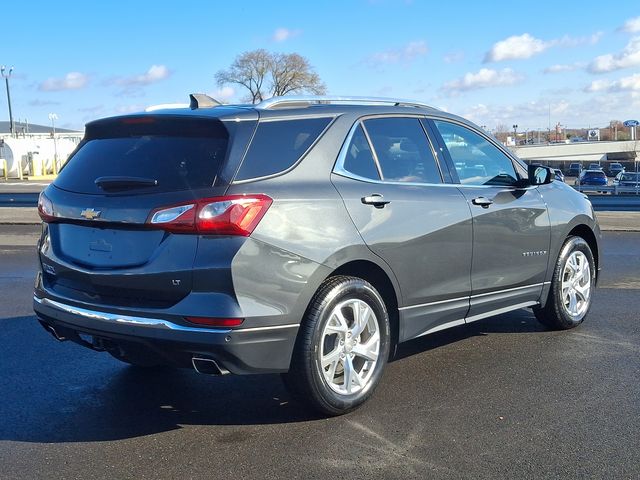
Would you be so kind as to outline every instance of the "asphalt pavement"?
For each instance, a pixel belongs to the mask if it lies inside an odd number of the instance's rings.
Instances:
[[[320,418],[291,401],[278,375],[213,378],[187,370],[159,369],[145,371],[124,365],[106,355],[69,343],[58,343],[38,325],[31,311],[31,292],[36,263],[33,246],[0,246],[0,479],[174,478],[316,478],[369,479],[386,478],[485,479],[506,478],[585,478],[632,479],[640,477],[640,320],[638,311],[640,288],[640,233],[605,233],[604,238],[604,270],[589,318],[579,328],[566,332],[547,332],[526,309],[423,337],[401,346],[372,399],[359,410],[338,418]],[[2,226],[0,237],[33,238],[32,227]]]

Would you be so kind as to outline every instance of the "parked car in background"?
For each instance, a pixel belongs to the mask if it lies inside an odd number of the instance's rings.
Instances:
[[[254,105],[222,105],[207,96],[192,95],[190,108],[168,108],[93,121],[87,125],[84,139],[56,178],[40,195],[38,211],[44,223],[38,246],[38,266],[33,305],[42,326],[58,340],[69,340],[141,368],[162,365],[191,368],[205,375],[279,373],[294,396],[330,416],[355,409],[372,395],[397,344],[425,335],[529,306],[542,325],[559,330],[577,327],[589,313],[599,272],[600,232],[591,203],[578,191],[554,179],[550,167],[526,165],[478,126],[458,116],[412,101],[332,97],[276,97]],[[391,381],[390,386],[425,380],[420,376]],[[64,374],[81,382],[78,371]],[[214,397],[210,409],[219,408]]]
[[[631,187],[640,188],[640,172],[621,172],[613,179],[613,185],[621,187]]]
[[[567,172],[567,176],[574,177],[578,177],[582,170],[582,164],[578,162],[573,162],[575,163],[571,163]]]
[[[603,171],[598,169],[586,169],[588,170],[583,170],[579,176],[575,181],[575,185],[606,186],[608,183],[607,177]]]
[[[563,172],[559,169],[553,169],[553,170],[555,174],[555,179],[561,181],[561,182],[565,182],[565,178]]]
[[[614,162],[609,165],[609,176],[614,177],[618,175],[620,173],[625,171],[625,170],[624,166],[620,163],[618,162]]]
[[[591,163],[588,168],[588,170],[602,170],[602,166],[598,163]]]

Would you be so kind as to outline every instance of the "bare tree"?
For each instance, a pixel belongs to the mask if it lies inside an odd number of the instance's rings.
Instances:
[[[218,71],[215,76],[216,81],[219,87],[229,84],[236,84],[247,89],[248,93],[246,100],[252,103],[256,103],[272,96],[279,96],[291,93],[306,93],[323,94],[326,90],[325,86],[318,75],[305,57],[295,53],[289,54],[283,54],[271,53],[263,49],[243,53],[236,57],[229,69]]]
[[[296,53],[290,54],[274,54],[271,72],[272,78],[271,92],[273,96],[282,96],[291,93],[297,93],[308,92],[320,95],[326,92],[325,86],[318,75],[309,63],[307,59]]]
[[[272,59],[272,55],[264,49],[259,49],[252,51],[243,53],[238,56],[227,70],[218,71],[215,76],[217,84],[220,86],[227,84],[237,84],[243,86],[249,91],[248,100],[252,103],[261,102],[264,98],[263,90],[265,81],[271,69]]]

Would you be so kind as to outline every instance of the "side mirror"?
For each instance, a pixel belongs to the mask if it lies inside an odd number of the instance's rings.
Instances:
[[[549,167],[541,165],[535,164],[529,164],[528,167],[528,183],[531,185],[543,185],[551,183],[555,178],[555,172]]]

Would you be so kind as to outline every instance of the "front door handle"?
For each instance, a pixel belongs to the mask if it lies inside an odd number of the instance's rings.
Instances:
[[[480,196],[473,199],[472,202],[475,206],[476,205],[480,206],[484,208],[488,208],[493,202],[492,200],[485,197]]]
[[[390,201],[384,199],[383,195],[379,194],[374,194],[360,198],[363,204],[372,205],[378,208],[383,208],[385,205],[390,203]]]

